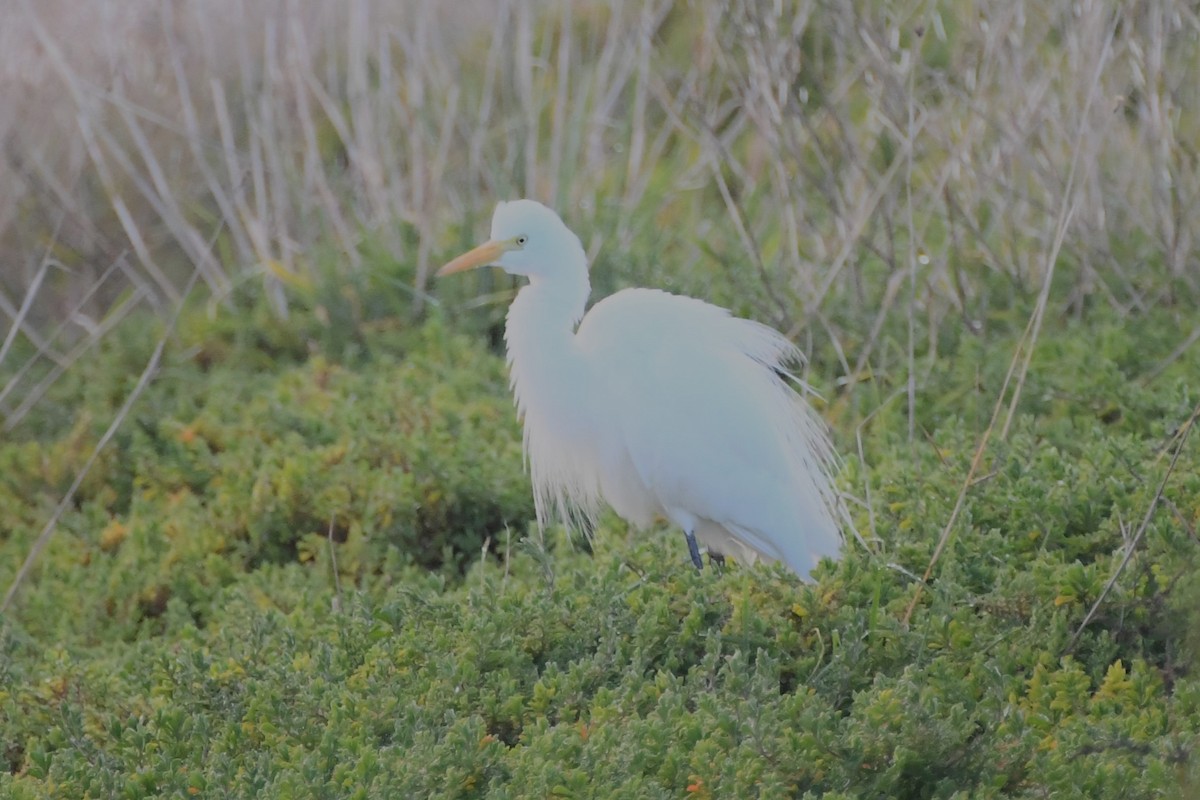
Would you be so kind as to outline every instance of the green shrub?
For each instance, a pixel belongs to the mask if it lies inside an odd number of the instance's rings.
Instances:
[[[537,536],[502,361],[434,319],[417,328],[375,326],[362,347],[291,346],[278,363],[228,319],[189,318],[164,370],[85,483],[7,617],[0,653],[0,797],[561,797],[1124,798],[1190,796],[1200,735],[1200,688],[1196,674],[1200,462],[1190,438],[1128,565],[1120,564],[1168,469],[1170,432],[1187,421],[1197,354],[1166,365],[1168,314],[1128,325],[1103,315],[1045,331],[1008,436],[996,434],[928,586],[917,588],[962,486],[1014,341],[963,339],[936,361],[918,397],[917,437],[909,441],[904,401],[882,404],[862,431],[862,459],[854,453],[848,413],[838,422],[846,489],[864,499],[854,516],[872,550],[854,544],[805,584],[778,567],[692,570],[676,530],[630,535],[615,517],[601,524],[591,555],[558,531]],[[0,446],[0,577],[10,578],[119,397],[79,387],[74,425]],[[831,396],[831,411],[869,405],[885,387],[860,383],[850,396]],[[297,312],[283,341],[320,341],[321,322]],[[1152,382],[1137,379],[1163,362]]]

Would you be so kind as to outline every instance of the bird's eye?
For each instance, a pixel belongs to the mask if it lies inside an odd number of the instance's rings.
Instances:
[[[523,247],[528,241],[528,237],[525,235],[521,235],[515,238],[516,244]]]

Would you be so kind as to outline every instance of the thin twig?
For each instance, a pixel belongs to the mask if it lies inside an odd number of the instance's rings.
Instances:
[[[1115,20],[1109,29],[1104,48],[1100,54],[1076,132],[1072,158],[1067,177],[1052,247],[1047,256],[1042,286],[1035,309],[1014,353],[986,430],[980,440],[950,516],[946,523],[924,575],[924,580],[917,588],[903,616],[903,623],[906,627],[922,595],[922,590],[952,536],[953,527],[964,504],[966,495],[972,485],[999,417],[1007,390],[1015,374],[1018,378],[1009,401],[1008,413],[998,437],[1003,440],[1006,436],[1014,415],[1040,331],[1059,255],[1067,229],[1074,214],[1075,204],[1072,200],[1080,158],[1081,144],[1088,125],[1088,114],[1098,87],[1103,66],[1107,58],[1116,28]]]
[[[140,284],[117,305],[112,308],[86,338],[78,342],[59,363],[55,364],[39,382],[28,391],[18,406],[5,417],[0,430],[7,431],[14,429],[26,415],[33,409],[48,390],[68,369],[79,361],[90,349],[96,345],[145,299],[153,292],[146,284]],[[36,356],[26,362],[0,391],[0,401],[16,387],[17,383],[36,362]]]
[[[0,345],[0,363],[4,362],[9,350],[24,326],[26,317],[40,289],[42,283],[49,270],[53,266],[61,266],[51,258],[44,258],[41,265],[25,293],[24,299],[13,320],[6,337]]]
[[[1029,345],[1019,371],[1016,387],[1010,400],[1008,412],[999,439],[1004,440],[1014,417],[1018,401],[1022,392],[1036,342],[1039,336],[1044,314],[1047,306],[1058,256],[1064,242],[1067,228],[1077,205],[1073,200],[1068,202],[1075,190],[1077,173],[1081,159],[1082,145],[1086,131],[1090,130],[1089,115],[1111,47],[1119,19],[1114,17],[1105,40],[1103,49],[1098,58],[1081,114],[1064,192],[1064,198],[1056,228],[1055,237],[1042,286],[1028,332]]]
[[[327,533],[327,544],[330,557],[335,587],[335,597],[333,603],[333,609],[335,613],[341,613],[343,607],[342,590],[334,540],[334,528],[336,513],[331,513],[330,521]]]
[[[976,482],[975,477],[1002,410],[1009,387],[1017,370],[1018,361],[1023,353],[1031,353],[1035,343],[1036,334],[1040,327],[1033,322],[1039,315],[1036,310],[1015,350],[996,400],[990,420],[978,444],[967,474],[962,483],[950,516],[946,523],[920,584],[904,614],[903,623],[907,625],[922,593],[922,588],[928,581],[938,560],[952,536],[953,526],[964,504],[967,493]],[[1071,216],[1070,209],[1060,219],[1054,247],[1049,255],[1044,285],[1048,286],[1052,279],[1059,248],[1063,240],[1063,233]],[[1013,398],[1019,396],[1021,385],[1019,382],[1013,393]],[[1012,416],[1016,400],[1009,407],[1009,421]],[[1028,356],[1023,363],[1027,369],[1029,361]],[[1008,431],[1006,421],[1004,432]],[[1038,306],[1044,309],[1044,303]]]
[[[1200,338],[1200,325],[1197,325],[1185,340],[1178,345],[1170,354],[1152,369],[1138,379],[1138,384],[1143,387],[1147,386],[1152,382],[1173,363],[1184,355]]]
[[[5,613],[10,606],[20,586],[28,575],[38,557],[45,548],[56,530],[59,519],[72,504],[76,493],[100,454],[121,426],[135,403],[151,382],[157,371],[165,346],[173,331],[190,293],[200,275],[199,269],[193,271],[181,295],[180,300],[137,383],[100,439],[35,541],[21,567],[12,581],[0,605],[0,613]]]
[[[863,441],[863,432],[865,428],[875,416],[895,399],[904,393],[904,389],[898,389],[886,398],[874,409],[863,418],[855,428],[855,441],[860,464],[864,466],[863,473],[863,481],[866,507],[868,514],[868,522],[872,541],[880,541],[876,527],[875,507],[871,495],[870,477],[865,468],[867,462],[865,457]],[[862,537],[858,535],[861,543]],[[868,546],[868,552],[872,552]]]
[[[705,129],[705,143],[712,149],[709,159],[712,173],[730,218],[741,241],[744,251],[753,261],[767,296],[774,306],[781,322],[779,326],[786,329],[791,327],[790,304],[785,302],[778,293],[762,257],[762,249],[744,220],[745,215],[729,187],[722,170],[722,165],[732,163],[732,157],[722,145],[718,136],[710,129]]]
[[[1196,421],[1200,416],[1200,404],[1198,404],[1187,421],[1172,439],[1175,449],[1168,466],[1161,479],[1134,536],[1125,548],[1125,552],[1121,562],[1099,596],[1092,605],[1067,645],[1066,653],[1072,652],[1084,630],[1108,595],[1127,566],[1142,540],[1155,511],[1162,499],[1166,485],[1174,471],[1178,460],[1184,449],[1189,435]]]

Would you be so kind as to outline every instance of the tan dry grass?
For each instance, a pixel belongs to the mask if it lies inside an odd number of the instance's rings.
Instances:
[[[669,272],[707,276],[758,304],[761,314],[797,333],[814,323],[840,343],[847,375],[859,375],[874,361],[887,320],[908,318],[911,373],[920,333],[951,324],[981,325],[992,275],[1007,276],[1016,292],[1038,293],[1063,210],[1072,210],[1061,251],[1062,308],[1104,301],[1124,311],[1195,296],[1200,186],[1200,18],[1183,0],[932,3],[625,0],[614,5],[354,0],[95,0],[23,0],[0,9],[0,254],[0,316],[35,344],[35,359],[6,367],[0,409],[11,426],[46,383],[126,312],[144,302],[167,310],[194,270],[218,297],[250,277],[285,310],[280,281],[311,270],[310,247],[332,241],[353,270],[364,235],[415,265],[418,291],[462,224],[478,229],[495,199],[527,194],[557,205],[607,262],[647,264],[646,249],[671,261]]]

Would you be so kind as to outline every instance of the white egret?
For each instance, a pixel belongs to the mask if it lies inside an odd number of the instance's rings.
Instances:
[[[790,383],[786,366],[802,357],[793,344],[775,330],[699,300],[650,289],[625,289],[599,302],[584,316],[590,289],[587,259],[579,239],[552,210],[530,199],[499,203],[493,215],[490,240],[444,265],[439,277],[489,264],[528,278],[508,310],[505,336],[512,388],[524,429],[524,447],[531,474],[539,526],[556,516],[567,524],[589,529],[604,501],[639,529],[664,516],[684,530],[692,562],[702,567],[697,538],[714,554],[781,561],[803,577],[824,557],[838,554],[844,510],[830,475],[835,459],[824,425]]]

